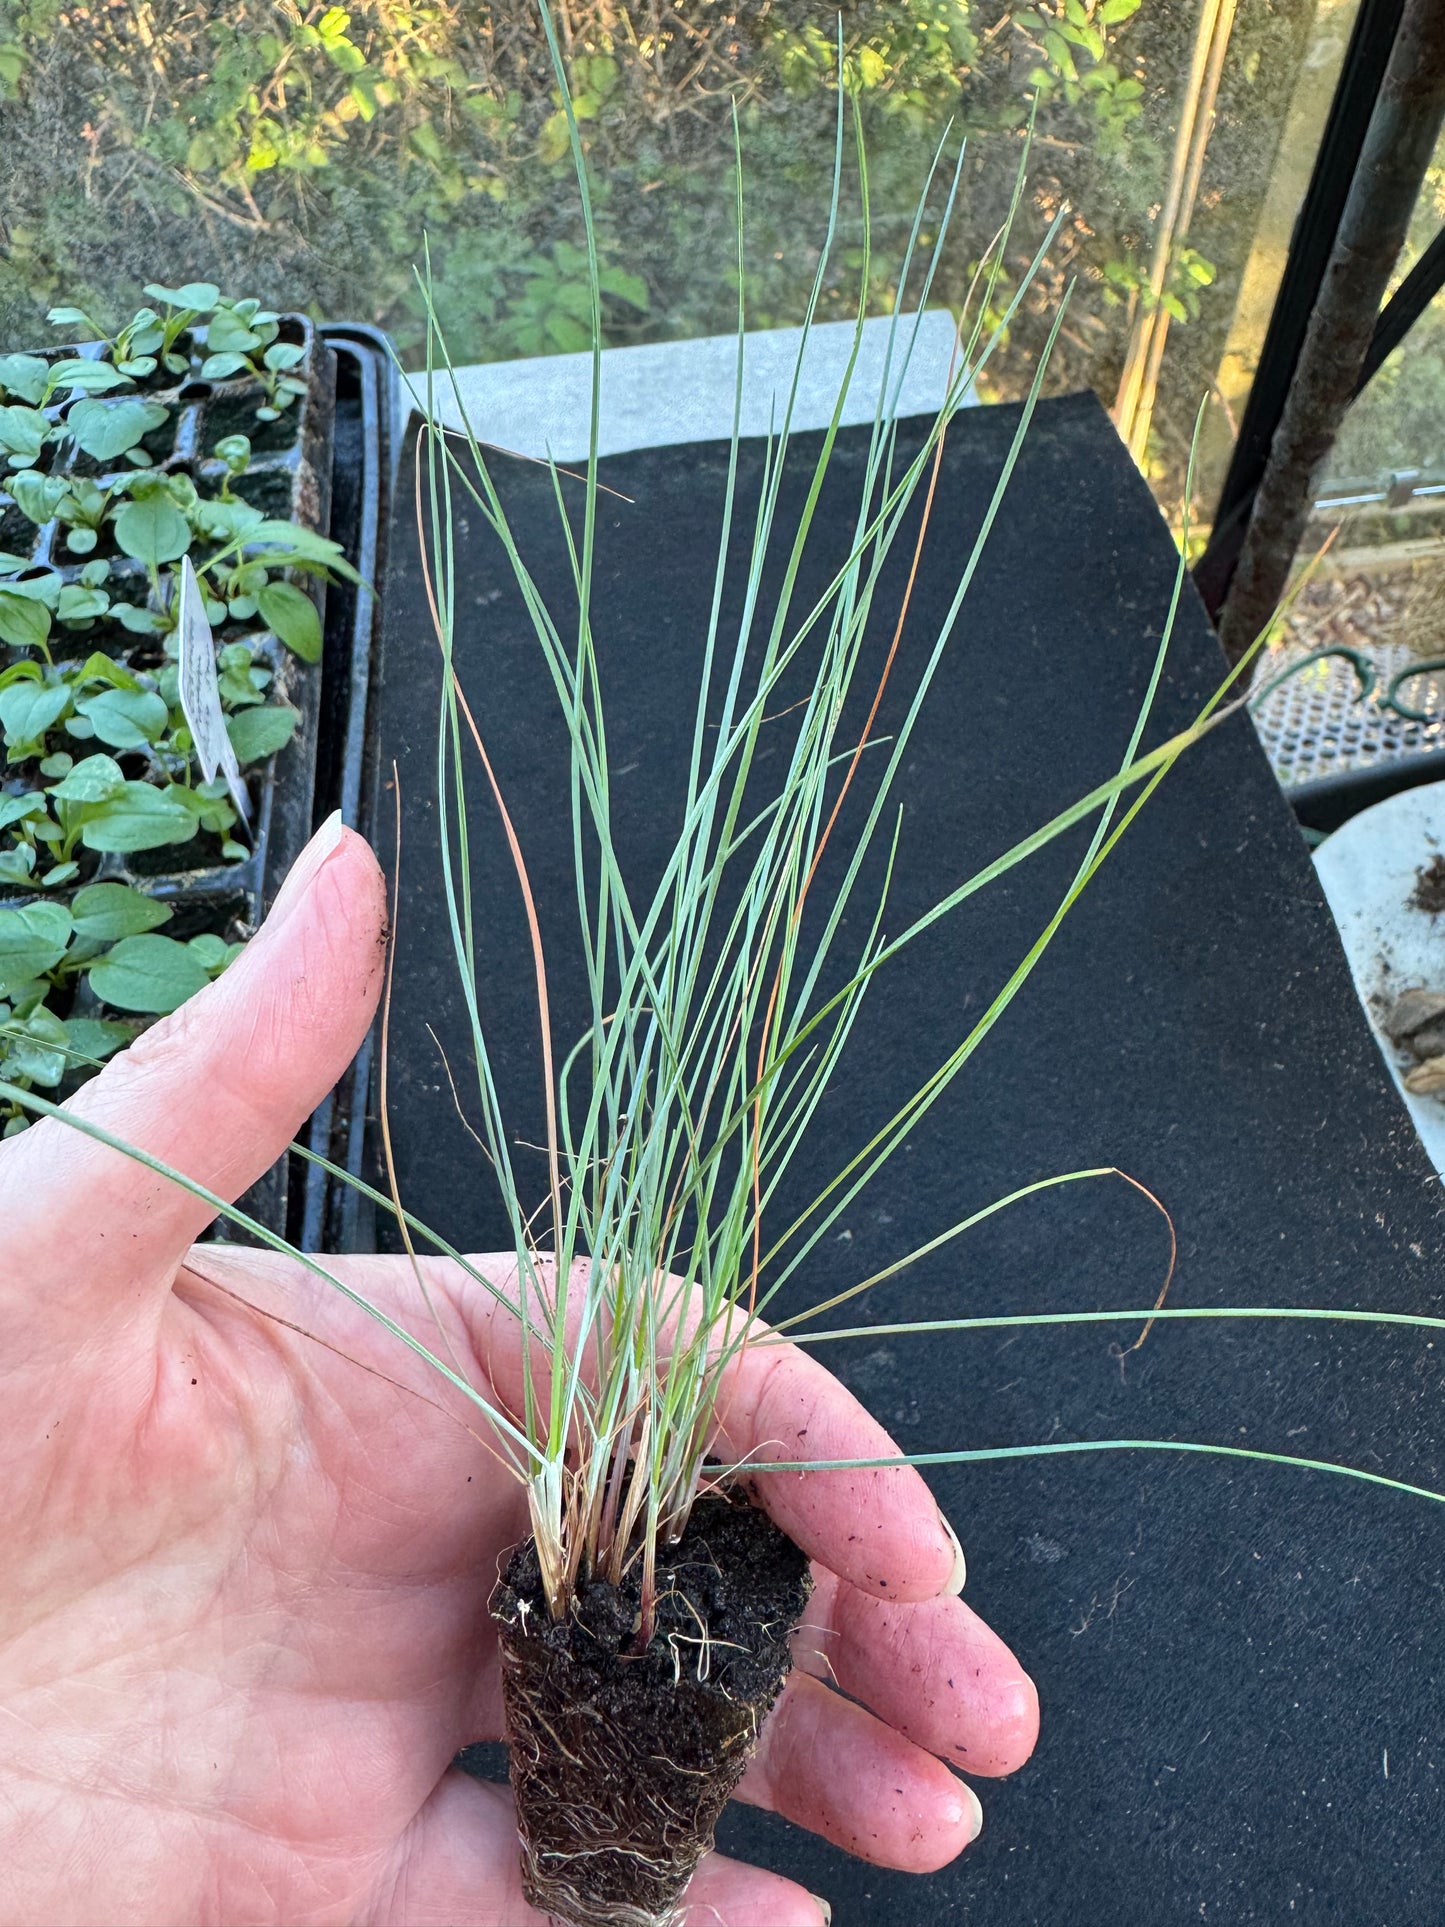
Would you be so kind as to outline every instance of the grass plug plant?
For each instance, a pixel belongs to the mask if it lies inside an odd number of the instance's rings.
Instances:
[[[795,523],[779,512],[797,380],[773,439],[736,624],[723,620],[737,471],[743,357],[709,628],[698,640],[697,706],[676,842],[651,897],[634,897],[613,844],[602,645],[592,629],[601,297],[587,170],[568,108],[588,243],[594,376],[592,455],[576,525],[557,477],[576,606],[554,611],[519,550],[479,431],[449,437],[436,417],[435,379],[451,370],[429,285],[428,425],[418,448],[418,511],[431,530],[428,590],[445,672],[438,759],[446,897],[487,1153],[513,1232],[526,1373],[523,1412],[501,1428],[500,1450],[526,1489],[532,1531],[494,1593],[526,1891],[533,1904],[570,1927],[657,1927],[671,1920],[780,1688],[809,1585],[803,1556],[756,1510],[736,1503],[739,1468],[716,1460],[724,1381],[747,1347],[766,1342],[770,1304],[960,1071],[1016,993],[1105,853],[1118,792],[1180,751],[1137,762],[1148,705],[1125,752],[1123,773],[1066,820],[1099,813],[1087,855],[1053,921],[987,1010],[886,1124],[780,1233],[769,1217],[879,971],[924,929],[1064,827],[1055,824],[895,934],[887,930],[887,893],[860,901],[865,858],[905,834],[894,796],[915,726],[956,624],[1038,397],[1042,367],[943,624],[913,645],[904,722],[887,739],[873,734],[910,609],[883,607],[882,572],[897,550],[918,556],[948,423],[1006,331],[1015,301],[995,303],[1002,250],[986,265],[946,400],[919,448],[902,443],[885,401],[909,366],[912,321],[896,316],[850,537],[826,592],[810,605],[797,591],[840,426],[846,377]],[[457,670],[454,543],[459,496],[503,548],[566,722],[580,940],[593,1016],[588,1031],[554,1059],[545,959],[524,853]],[[547,1188],[539,1202],[520,1181],[495,1083],[477,973],[465,806],[473,758],[502,817],[532,934],[546,1117]],[[834,190],[809,319],[836,243],[843,175],[844,90],[840,89]],[[859,313],[869,284],[867,156],[855,141],[864,238]],[[930,180],[953,212],[961,165]],[[905,288],[929,192],[924,192],[903,270]],[[763,577],[778,564],[783,587],[769,599]],[[563,92],[562,56],[544,20]]]

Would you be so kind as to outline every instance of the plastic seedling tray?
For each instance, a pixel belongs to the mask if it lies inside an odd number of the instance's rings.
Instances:
[[[376,838],[379,775],[371,717],[371,683],[379,620],[379,587],[383,570],[394,455],[391,443],[397,381],[386,336],[362,324],[326,324],[321,331],[337,360],[330,532],[360,576],[360,585],[341,580],[331,585],[327,598],[314,809],[315,821],[338,808],[345,823]],[[374,1249],[373,1208],[352,1188],[331,1178],[318,1166],[307,1164],[293,1174],[294,1196],[290,1233],[303,1249],[353,1251]],[[305,1137],[307,1147],[358,1175],[364,1171],[365,1136],[374,1064],[373,1037],[368,1037],[352,1066],[314,1114]]]
[[[232,941],[252,933],[309,835],[315,818],[318,731],[322,724],[324,663],[307,664],[289,651],[255,619],[218,625],[216,643],[245,640],[273,677],[266,697],[293,706],[301,720],[282,751],[246,771],[251,800],[250,855],[227,862],[213,836],[139,853],[91,855],[70,885],[52,892],[0,890],[0,907],[15,907],[43,896],[63,903],[74,888],[96,881],[121,881],[173,908],[165,933],[183,939],[209,932]],[[200,495],[220,495],[227,466],[211,452],[223,437],[244,433],[251,439],[252,460],[231,483],[233,493],[275,518],[325,536],[331,530],[332,432],[337,357],[309,318],[290,314],[280,319],[278,339],[303,346],[306,355],[292,372],[306,382],[305,391],[273,421],[257,420],[256,410],[266,399],[261,382],[249,374],[218,380],[201,379],[205,329],[193,330],[189,375],[150,376],[121,393],[93,397],[109,407],[139,398],[165,403],[171,413],[142,443],[152,460],[148,473],[189,475]],[[37,525],[22,513],[0,474],[0,551],[29,557],[29,574],[54,569],[65,583],[78,582],[85,563],[105,559],[111,599],[144,603],[150,587],[144,564],[118,552],[106,528],[93,549],[76,555],[67,548],[65,527],[56,519]],[[52,629],[51,651],[58,663],[102,652],[129,668],[154,669],[164,662],[160,642],[104,617],[85,633]],[[43,475],[91,479],[101,486],[135,469],[126,463],[98,464],[69,436],[44,448],[34,465]],[[287,1218],[287,1170],[284,1161],[254,1188],[245,1207],[267,1225],[281,1230]],[[101,359],[99,345],[44,350],[42,360]],[[12,765],[0,777],[0,795],[33,785],[33,773]],[[102,1009],[84,982],[76,990],[72,1015],[99,1015]],[[306,584],[329,631],[324,584],[311,578]],[[44,410],[51,420],[63,419],[77,397],[67,394]],[[190,552],[200,565],[214,549],[197,542]],[[0,667],[17,656],[0,644]],[[200,845],[203,861],[184,861]]]

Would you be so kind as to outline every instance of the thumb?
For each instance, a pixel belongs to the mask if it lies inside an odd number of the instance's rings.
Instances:
[[[350,1061],[370,1026],[384,974],[385,891],[377,861],[363,839],[342,827],[338,814],[325,823],[302,852],[261,929],[225,974],[149,1030],[63,1107],[175,1168],[231,1202],[271,1166]],[[128,1157],[50,1117],[0,1146],[0,1288],[49,1320],[79,1317],[88,1328],[115,1315],[154,1314],[186,1250],[215,1214],[202,1200]]]

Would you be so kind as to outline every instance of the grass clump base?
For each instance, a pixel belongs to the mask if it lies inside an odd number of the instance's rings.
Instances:
[[[514,1552],[490,1602],[501,1645],[503,1688],[511,1746],[511,1778],[523,1848],[523,1886],[528,1902],[566,1927],[672,1927],[687,1883],[712,1842],[718,1817],[740,1779],[791,1665],[789,1642],[813,1585],[805,1556],[761,1510],[714,1489],[697,1500],[681,1540],[658,1551],[656,1605],[651,1640],[637,1649],[643,1616],[640,1560],[615,1585],[605,1578],[581,1580],[562,1621],[549,1613],[536,1547],[530,1539]]]

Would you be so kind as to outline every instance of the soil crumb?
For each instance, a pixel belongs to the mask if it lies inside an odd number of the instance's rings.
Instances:
[[[1445,912],[1445,855],[1436,854],[1428,864],[1418,868],[1415,889],[1410,899],[1411,906],[1423,912],[1434,916]]]

